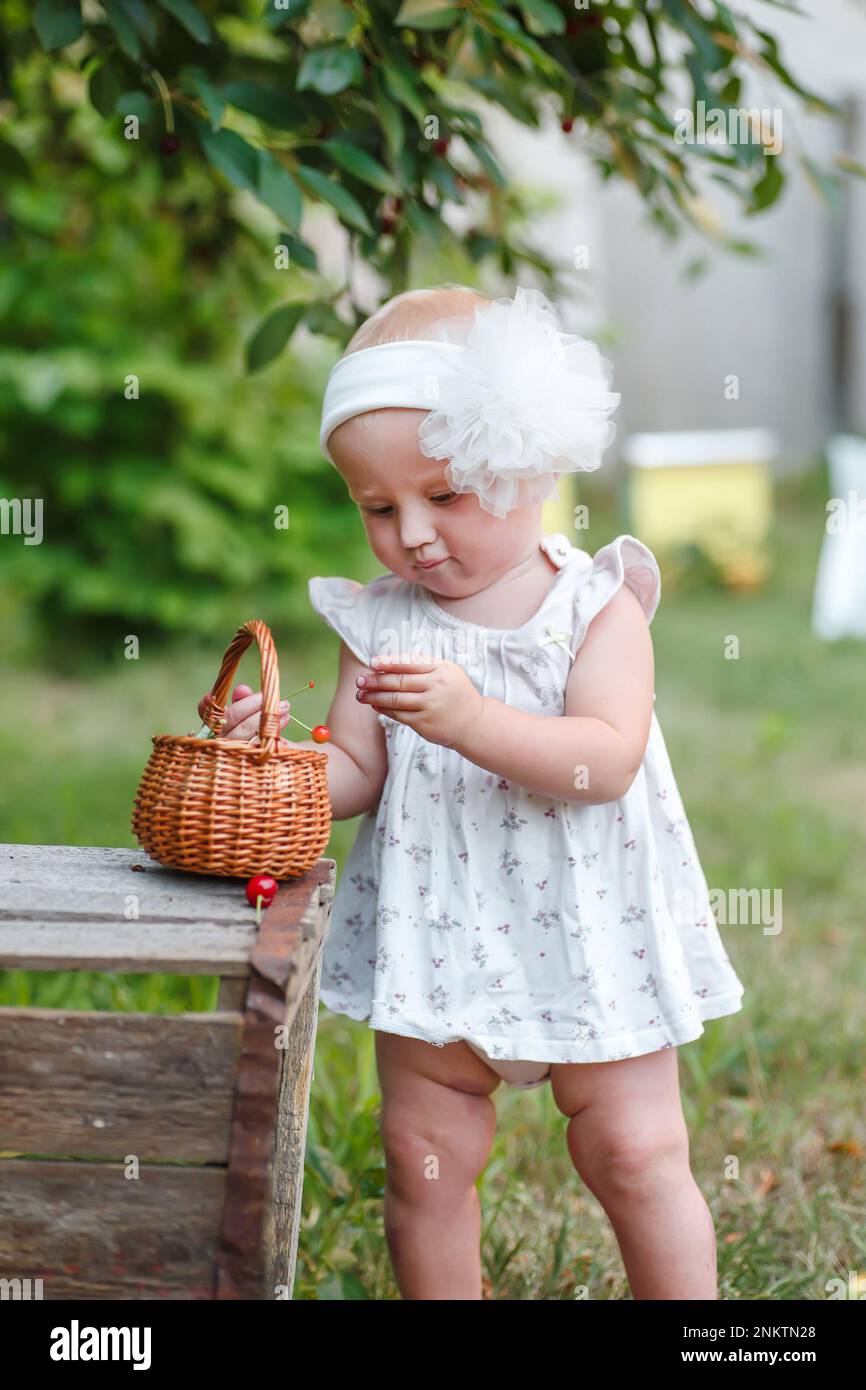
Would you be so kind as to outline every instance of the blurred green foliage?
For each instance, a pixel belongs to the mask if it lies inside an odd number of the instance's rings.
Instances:
[[[0,417],[0,499],[42,499],[44,542],[27,546],[20,534],[0,534],[0,622],[25,659],[93,665],[133,633],[143,640],[193,633],[226,645],[239,624],[255,615],[301,633],[316,622],[307,602],[306,577],[321,570],[370,577],[378,570],[342,481],[318,453],[318,419],[326,370],[362,315],[355,301],[354,261],[379,274],[384,292],[450,278],[474,285],[486,264],[510,278],[527,266],[552,288],[561,269],[522,243],[534,192],[508,186],[485,142],[483,116],[468,104],[473,93],[537,129],[545,99],[554,95],[568,124],[577,116],[600,137],[590,149],[605,174],[632,179],[662,227],[688,215],[693,165],[702,161],[749,200],[766,176],[767,155],[760,146],[684,148],[673,143],[668,85],[674,68],[687,69],[697,98],[738,99],[738,22],[783,84],[809,99],[782,67],[772,38],[718,4],[706,18],[680,1],[610,6],[581,13],[539,0],[513,8],[488,0],[458,10],[438,0],[376,0],[357,8],[326,0],[294,0],[279,9],[256,0],[193,4],[185,0],[114,0],[102,9],[72,0],[0,0]],[[346,269],[332,275],[319,267],[321,219],[348,240]],[[472,204],[472,226],[457,237],[444,215],[447,207]],[[662,56],[658,30],[677,31],[687,47]],[[641,56],[636,35],[653,40]]]
[[[318,454],[320,396],[329,360],[302,350],[252,377],[244,374],[239,346],[249,325],[273,299],[275,282],[292,285],[299,272],[274,270],[269,227],[242,238],[228,206],[232,195],[216,188],[203,168],[178,180],[112,137],[98,115],[61,82],[48,100],[48,63],[39,58],[19,80],[20,134],[35,165],[36,181],[12,183],[0,242],[0,496],[43,498],[45,543],[27,546],[19,535],[0,537],[0,614],[6,627],[24,609],[39,615],[33,642],[65,659],[116,644],[128,633],[199,632],[227,644],[239,623],[253,616],[295,618],[300,628],[317,622],[306,600],[306,577],[321,570],[323,555],[338,555],[348,573],[370,561],[363,532],[340,477]],[[138,379],[139,399],[126,398],[132,376]]]

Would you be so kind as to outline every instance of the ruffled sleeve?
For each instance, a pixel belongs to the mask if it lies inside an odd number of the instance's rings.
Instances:
[[[659,566],[651,550],[642,542],[630,535],[621,535],[597,551],[591,564],[587,566],[575,595],[574,627],[571,650],[572,660],[584,641],[589,624],[625,582],[633,591],[640,601],[648,622],[652,621],[659,603],[661,590]]]
[[[322,577],[316,576],[308,580],[308,595],[312,607],[338,634],[361,662],[368,666],[372,651],[372,630],[370,597],[366,587],[355,581],[340,577]]]

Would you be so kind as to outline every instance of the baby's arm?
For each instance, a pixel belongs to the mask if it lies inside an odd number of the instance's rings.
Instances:
[[[387,772],[387,751],[384,733],[375,710],[356,701],[356,676],[368,669],[354,655],[345,643],[341,641],[338,686],[326,719],[331,736],[326,745],[319,745],[310,740],[293,742],[295,746],[326,753],[328,786],[333,818],[337,820],[349,819],[366,812],[378,805]]]
[[[624,797],[643,762],[653,710],[654,660],[650,632],[642,606],[630,588],[623,586],[593,619],[571,669],[566,687],[565,712],[561,717],[540,716],[513,709],[502,702],[485,695],[480,719],[455,748],[467,759],[535,793],[586,804],[600,804]]]

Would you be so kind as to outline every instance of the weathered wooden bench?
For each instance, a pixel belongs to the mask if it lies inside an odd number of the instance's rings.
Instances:
[[[324,858],[302,878],[284,881],[258,929],[241,880],[168,871],[136,849],[2,844],[0,848],[0,969],[157,973],[220,976],[217,1011],[161,1015],[46,1008],[0,1007],[0,1277],[7,1297],[39,1278],[44,1299],[290,1299],[293,1289],[322,952],[334,890],[335,862]]]

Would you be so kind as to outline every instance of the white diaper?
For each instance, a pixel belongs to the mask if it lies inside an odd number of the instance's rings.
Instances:
[[[537,1087],[550,1079],[550,1063],[534,1061],[504,1061],[492,1058],[481,1049],[466,1039],[468,1046],[492,1068],[508,1084],[515,1087],[526,1089]]]

